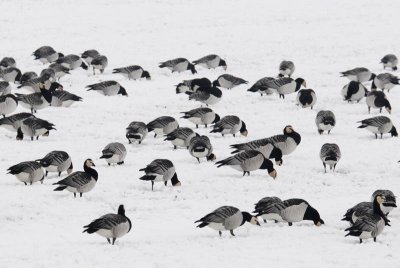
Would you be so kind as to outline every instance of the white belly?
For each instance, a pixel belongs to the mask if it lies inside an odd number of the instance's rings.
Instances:
[[[332,129],[333,127],[333,126],[329,124],[327,125],[326,125],[322,123],[321,122],[318,126],[319,129],[321,130],[328,131]]]
[[[228,231],[225,228],[222,223],[208,223],[210,224],[206,225],[212,229],[219,231]]]
[[[278,214],[274,213],[268,213],[270,214],[265,214],[261,215],[262,218],[266,220],[271,220],[269,221],[273,220],[276,221],[274,220],[281,222],[283,221],[282,217]]]
[[[115,164],[122,161],[121,158],[121,156],[116,154],[114,154],[111,158],[107,158],[105,159],[107,163],[114,164]]]

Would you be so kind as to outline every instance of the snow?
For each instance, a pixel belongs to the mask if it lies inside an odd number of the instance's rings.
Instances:
[[[209,1],[48,1],[1,1],[1,56],[13,56],[21,70],[38,72],[46,66],[33,60],[31,53],[41,45],[50,45],[64,54],[78,54],[87,49],[95,48],[108,57],[109,65],[103,76],[79,69],[61,79],[64,89],[83,97],[83,102],[74,104],[69,108],[51,107],[38,111],[38,116],[55,124],[57,129],[38,141],[15,141],[15,133],[0,128],[0,170],[4,171],[0,182],[0,267],[120,267],[124,266],[151,267],[245,267],[375,267],[394,267],[399,265],[400,231],[399,210],[395,209],[389,216],[392,226],[386,227],[376,244],[369,240],[359,246],[357,238],[344,236],[347,224],[339,220],[347,209],[361,201],[368,201],[375,189],[390,189],[398,194],[400,188],[399,175],[398,139],[385,135],[383,139],[375,140],[373,134],[363,129],[357,129],[357,121],[377,115],[377,109],[368,114],[365,99],[358,104],[348,104],[341,99],[340,90],[349,80],[339,77],[339,71],[364,66],[376,73],[384,72],[379,60],[387,53],[398,53],[400,28],[394,26],[400,2],[363,0],[347,1]],[[142,144],[129,144],[125,137],[125,129],[131,121],[148,122],[159,116],[167,115],[179,118],[181,112],[200,107],[198,103],[188,101],[185,94],[176,95],[174,85],[185,79],[207,76],[211,81],[224,73],[223,69],[209,70],[199,67],[195,77],[188,72],[173,74],[157,66],[158,62],[184,56],[192,61],[210,53],[218,54],[228,62],[227,73],[246,79],[252,83],[265,76],[276,76],[281,59],[292,60],[296,65],[294,76],[305,78],[308,87],[315,90],[318,100],[313,110],[295,107],[296,94],[288,95],[282,101],[275,95],[262,97],[246,91],[248,87],[243,85],[229,91],[223,90],[223,100],[212,107],[221,117],[229,114],[236,115],[245,121],[249,131],[249,137],[222,136],[209,133],[210,129],[200,128],[196,132],[210,136],[218,160],[230,156],[229,145],[279,134],[288,123],[302,135],[302,142],[295,152],[285,158],[275,181],[264,171],[254,171],[249,178],[228,167],[217,168],[210,162],[199,163],[184,149],[172,150],[173,145],[149,134]],[[296,223],[292,226],[269,223],[260,227],[246,224],[235,231],[236,237],[231,237],[226,231],[220,239],[217,232],[208,228],[196,229],[193,222],[220,206],[229,205],[251,212],[255,203],[264,196],[277,196],[283,199],[298,197],[306,200],[320,212],[325,225],[318,228],[310,222]],[[66,150],[71,156],[76,170],[81,170],[85,158],[93,158],[100,178],[93,191],[74,199],[72,193],[52,191],[58,178],[54,174],[41,185],[24,186],[5,170],[13,164],[42,157],[52,150]],[[131,232],[111,246],[101,236],[82,233],[84,225],[104,214],[117,211],[119,203],[124,205],[133,225]],[[167,158],[174,162],[182,187],[174,187],[157,182],[152,193],[150,183],[138,180],[142,173],[138,171],[157,158]],[[338,143],[343,154],[335,173],[325,173],[319,157],[320,147],[327,142]],[[108,97],[83,89],[86,85],[110,79],[118,80],[127,90],[130,97],[117,96]],[[109,142],[122,142],[129,150],[123,166],[109,167],[101,157],[101,151]],[[314,120],[319,109],[330,109],[336,114],[337,124],[330,134],[318,135]],[[112,74],[112,69],[133,64],[140,65],[151,74],[152,80],[129,81],[121,75]],[[400,128],[399,114],[400,88],[396,87],[387,95],[393,106],[392,121]],[[188,120],[178,119],[182,127],[195,127]],[[17,112],[28,111],[19,106]]]

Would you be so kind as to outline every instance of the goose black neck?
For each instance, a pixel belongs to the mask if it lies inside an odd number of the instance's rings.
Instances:
[[[171,182],[173,186],[177,185],[180,181],[179,181],[176,173],[175,172],[172,178],[171,177]]]
[[[98,179],[98,174],[96,170],[88,166],[87,166],[86,162],[84,165],[84,171],[87,173],[97,181]]]
[[[300,144],[301,140],[301,138],[300,134],[294,131],[293,132],[286,134],[288,136],[292,138],[293,138],[297,145]]]
[[[315,225],[320,221],[320,216],[317,210],[312,207],[309,204],[305,212],[303,220],[309,220],[313,221]]]
[[[246,222],[250,222],[252,217],[250,213],[246,212],[242,212],[243,219],[241,225],[242,225]]]
[[[260,168],[261,169],[267,169],[269,174],[271,172],[274,170],[272,162],[268,159],[264,158],[263,162]]]

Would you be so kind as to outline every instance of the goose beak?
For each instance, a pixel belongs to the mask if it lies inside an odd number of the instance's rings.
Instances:
[[[274,179],[276,179],[277,175],[277,174],[276,170],[274,170],[268,174]]]

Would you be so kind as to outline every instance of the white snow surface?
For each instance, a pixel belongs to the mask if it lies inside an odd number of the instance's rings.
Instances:
[[[64,89],[83,97],[83,102],[73,104],[70,108],[51,107],[38,111],[37,116],[55,124],[57,129],[38,141],[17,141],[14,133],[0,128],[0,234],[0,267],[307,267],[400,267],[400,214],[397,208],[389,216],[392,226],[385,228],[377,243],[369,239],[360,245],[355,237],[344,237],[348,224],[340,220],[347,209],[362,201],[368,201],[375,189],[390,189],[400,194],[399,140],[387,134],[381,141],[364,129],[357,129],[357,121],[378,115],[377,109],[368,114],[365,100],[352,104],[343,101],[339,93],[348,80],[340,77],[339,72],[363,66],[376,73],[384,72],[379,60],[387,53],[399,54],[400,28],[396,26],[400,1],[345,0],[335,1],[306,0],[302,1],[192,1],[51,1],[0,1],[1,57],[13,56],[21,70],[39,72],[44,66],[30,55],[41,45],[50,45],[64,54],[76,54],[95,48],[108,57],[109,65],[104,74],[95,74],[79,68],[61,79]],[[125,129],[131,121],[148,122],[164,114],[179,118],[181,112],[200,107],[199,103],[188,101],[185,94],[176,95],[174,85],[185,79],[208,77],[211,81],[224,73],[223,69],[209,70],[199,67],[197,76],[187,72],[177,74],[157,67],[159,62],[184,56],[191,61],[212,53],[220,55],[228,64],[227,73],[242,77],[251,83],[224,92],[222,101],[212,107],[220,116],[237,115],[247,123],[249,137],[222,137],[201,126],[196,132],[210,136],[218,161],[231,155],[228,145],[281,134],[285,125],[292,125],[302,136],[301,144],[291,155],[285,156],[283,165],[276,168],[278,176],[275,181],[264,171],[254,171],[249,178],[228,167],[217,168],[213,163],[203,160],[200,165],[185,149],[172,150],[172,144],[150,133],[141,145],[129,144],[125,136]],[[277,196],[282,199],[303,198],[319,211],[326,224],[319,228],[307,221],[292,225],[268,223],[257,226],[246,224],[236,230],[236,238],[224,231],[222,238],[211,228],[197,229],[194,221],[222,205],[232,205],[250,213],[258,200],[266,196]],[[20,162],[41,158],[53,150],[65,150],[71,155],[75,171],[80,170],[86,157],[94,160],[100,178],[94,189],[79,199],[67,191],[55,192],[52,184],[59,179],[54,173],[41,184],[25,186],[12,175],[6,175],[7,168]],[[307,87],[315,90],[318,100],[313,110],[300,108],[295,105],[296,94],[288,95],[282,101],[275,95],[263,97],[246,91],[253,83],[264,76],[277,76],[279,63],[282,59],[295,61],[296,69],[294,76],[307,80]],[[107,213],[116,213],[119,204],[124,204],[133,225],[131,232],[111,246],[103,237],[82,233],[84,225]],[[174,187],[157,182],[152,193],[150,183],[137,179],[144,174],[138,170],[157,158],[167,158],[174,162],[182,187]],[[329,172],[325,174],[319,156],[320,147],[328,141],[340,145],[342,156],[335,173]],[[117,96],[108,97],[83,89],[86,85],[110,79],[118,80],[127,90],[130,97]],[[122,142],[129,150],[123,166],[109,166],[101,157],[101,151],[109,142]],[[330,134],[319,135],[314,122],[317,110],[330,109],[336,114],[337,125]],[[129,81],[121,75],[113,74],[111,69],[134,64],[140,65],[151,73],[152,80]],[[391,118],[396,126],[400,127],[400,87],[396,87],[387,95],[393,106]],[[179,119],[179,125],[195,128],[188,120]],[[16,112],[29,112],[19,106]]]

